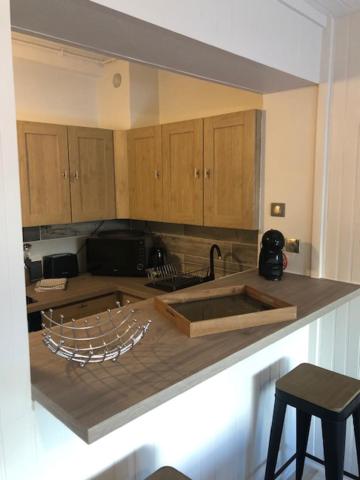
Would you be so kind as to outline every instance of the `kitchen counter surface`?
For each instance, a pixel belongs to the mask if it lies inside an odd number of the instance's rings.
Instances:
[[[35,292],[35,284],[27,287],[26,291],[28,296],[36,301],[28,305],[27,308],[28,313],[47,309],[64,305],[75,302],[79,302],[89,298],[113,293],[118,291],[144,299],[150,298],[160,294],[158,290],[144,285],[150,281],[144,277],[121,277],[99,276],[93,276],[89,274],[85,274],[69,279],[66,290],[60,290],[49,292]]]
[[[135,305],[140,310],[137,316],[153,320],[150,330],[140,343],[116,362],[89,365],[82,368],[54,355],[43,345],[41,332],[31,333],[30,338],[31,370],[33,399],[38,401],[71,429],[87,442],[91,443],[199,383],[257,352],[360,294],[360,286],[322,279],[312,279],[287,273],[281,282],[269,282],[258,276],[257,271],[248,271],[219,279],[207,284],[205,288],[246,284],[279,298],[298,307],[298,319],[287,322],[195,338],[189,338],[178,331],[174,325],[163,317],[155,310],[151,298]],[[204,286],[192,287],[198,289]]]

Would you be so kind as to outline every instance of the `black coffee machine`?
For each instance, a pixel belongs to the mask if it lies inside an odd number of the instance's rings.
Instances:
[[[284,237],[280,231],[276,230],[267,230],[262,237],[262,246],[259,258],[259,274],[270,280],[281,280],[283,273],[284,265],[286,261],[286,258],[282,251],[285,243]]]

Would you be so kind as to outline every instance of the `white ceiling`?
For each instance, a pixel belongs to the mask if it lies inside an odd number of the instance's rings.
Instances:
[[[54,41],[66,44],[73,48],[83,48],[109,57],[135,61],[178,73],[181,73],[235,87],[263,93],[269,93],[309,86],[313,83],[304,79],[206,44],[138,19],[84,0],[54,0],[50,1],[38,0],[11,0],[11,13],[12,27],[15,32],[33,34],[49,42]]]
[[[311,5],[315,8],[323,13],[337,17],[351,14],[360,11],[360,0],[306,0],[307,3]]]

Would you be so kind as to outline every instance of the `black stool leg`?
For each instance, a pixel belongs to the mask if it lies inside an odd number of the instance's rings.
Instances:
[[[353,419],[355,442],[356,446],[357,458],[359,477],[360,475],[360,409],[358,409],[353,412]]]
[[[264,480],[273,480],[275,475],[276,467],[282,432],[285,414],[286,412],[286,404],[275,397],[275,402],[272,423],[270,435],[269,445],[267,459],[266,470]]]
[[[325,474],[326,480],[342,480],[343,478],[345,445],[346,427],[346,421],[330,421],[322,420],[322,428],[325,463]]]
[[[303,473],[304,467],[305,457],[309,434],[310,425],[311,421],[311,415],[302,411],[297,408],[296,415],[296,480],[301,480]]]

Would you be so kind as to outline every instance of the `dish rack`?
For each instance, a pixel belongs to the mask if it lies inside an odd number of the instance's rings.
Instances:
[[[109,309],[102,313],[81,319],[73,319],[69,322],[65,322],[64,315],[59,315],[56,320],[53,310],[42,311],[43,342],[51,352],[63,358],[77,363],[82,367],[89,363],[98,363],[110,360],[115,361],[122,355],[131,350],[146,334],[151,324],[151,320],[141,321],[137,319],[140,310],[127,307],[121,308],[120,302],[116,302],[117,308],[113,310]]]
[[[147,286],[169,292],[199,284],[207,281],[207,278],[209,274],[209,268],[203,268],[189,271],[181,270],[180,272],[174,264],[165,264],[165,265],[148,269],[146,270],[147,276],[150,281]]]

